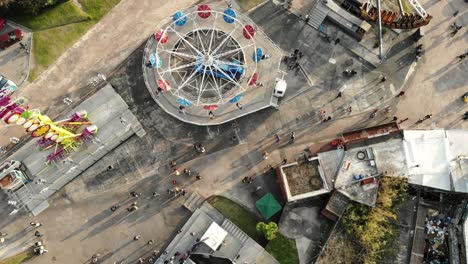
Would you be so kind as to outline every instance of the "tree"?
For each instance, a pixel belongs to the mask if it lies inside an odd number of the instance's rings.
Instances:
[[[32,14],[37,14],[43,9],[50,6],[57,4],[60,0],[0,0],[0,13],[5,14],[13,15]]]
[[[0,7],[4,7],[8,6],[9,3],[13,1],[14,0],[0,0]]]
[[[396,225],[397,215],[394,209],[396,204],[406,199],[408,186],[407,179],[395,177],[382,177],[380,181],[377,200],[376,207],[372,208],[365,205],[351,203],[348,207],[346,213],[342,219],[348,233],[355,238],[358,243],[363,249],[363,255],[360,254],[360,263],[372,264],[381,262],[383,258],[395,248],[393,243],[396,243],[398,234],[398,226]]]
[[[256,228],[258,232],[262,232],[266,239],[268,240],[272,240],[275,238],[278,231],[278,227],[276,223],[272,222],[270,222],[267,224],[263,222],[259,222],[258,224],[257,222]]]

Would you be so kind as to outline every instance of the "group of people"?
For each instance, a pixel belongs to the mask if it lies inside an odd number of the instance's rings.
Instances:
[[[288,70],[294,70],[296,75],[298,73],[300,69],[300,65],[298,61],[301,57],[302,59],[303,54],[300,50],[296,48],[293,53],[289,56],[285,56],[284,58],[284,62],[287,64],[288,68]]]
[[[415,50],[416,55],[415,60],[418,61],[419,61],[419,60],[421,57],[423,53],[423,46],[424,45],[420,44],[416,47],[416,52]]]

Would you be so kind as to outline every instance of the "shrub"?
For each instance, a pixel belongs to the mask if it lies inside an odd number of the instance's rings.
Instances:
[[[263,222],[259,222],[256,226],[257,231],[263,233],[264,237],[269,241],[275,239],[278,232],[278,227],[276,223],[272,222],[270,222],[267,224]]]

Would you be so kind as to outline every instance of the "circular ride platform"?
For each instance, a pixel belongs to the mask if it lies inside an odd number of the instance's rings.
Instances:
[[[272,106],[276,106],[277,98],[273,97],[273,92],[277,79],[282,77],[279,67],[283,53],[249,18],[236,10],[220,6],[201,4],[175,13],[161,22],[147,42],[142,63],[145,83],[153,98],[166,112],[182,121],[199,125],[215,125],[224,123],[253,112]]]

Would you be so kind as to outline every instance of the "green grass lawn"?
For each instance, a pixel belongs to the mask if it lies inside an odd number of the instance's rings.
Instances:
[[[256,225],[261,220],[256,217],[256,215],[244,208],[244,207],[229,199],[221,196],[212,196],[208,198],[208,202],[216,209],[258,243],[264,247],[266,244],[265,250],[269,253],[282,264],[298,264],[299,262],[295,241],[287,238],[278,233],[276,238],[268,242],[266,240],[261,233],[257,232]]]
[[[280,234],[278,234],[276,238],[270,241],[264,249],[271,254],[279,263],[284,264],[298,264],[299,260],[295,241],[287,238]]]
[[[3,260],[0,260],[0,264],[19,264],[24,263],[34,257],[34,254],[31,252],[27,251],[14,256],[8,258]]]
[[[81,10],[76,4],[71,1],[67,1],[49,8],[35,16],[32,15],[14,18],[14,21],[31,29],[34,31],[33,38],[33,48],[32,55],[34,59],[33,67],[31,68],[28,80],[33,81],[52,64],[70,47],[108,12],[121,1],[119,0],[78,0],[84,10]]]
[[[256,228],[256,224],[261,221],[251,212],[246,209],[240,205],[227,198],[220,196],[212,196],[207,200],[211,205],[219,211],[227,218],[237,226],[258,243],[263,246],[266,244],[266,240],[261,233],[257,232]]]
[[[54,63],[57,58],[71,46],[90,28],[94,25],[94,22],[90,21],[80,23],[72,24],[47,30],[41,31],[34,33],[33,44],[34,67],[30,71],[29,80],[31,81],[35,79],[53,63]]]
[[[94,20],[98,20],[104,16],[107,13],[116,5],[121,1],[119,0],[78,0],[81,4],[82,5],[85,12]]]
[[[237,0],[237,2],[241,8],[242,10],[247,11],[256,6],[265,1],[266,0]]]
[[[15,22],[36,31],[69,24],[84,21],[89,20],[89,16],[71,1],[67,1],[59,4],[53,7],[45,9],[44,11],[37,15],[32,15],[32,14],[19,17],[10,18]]]

